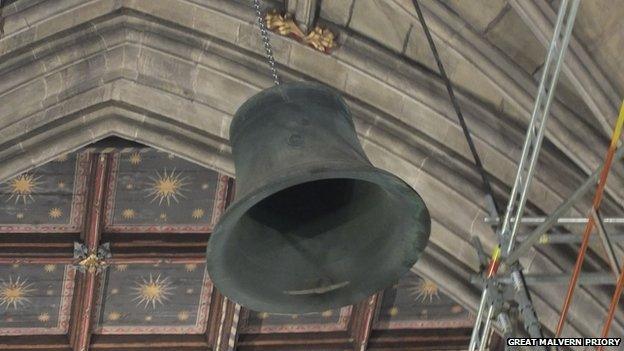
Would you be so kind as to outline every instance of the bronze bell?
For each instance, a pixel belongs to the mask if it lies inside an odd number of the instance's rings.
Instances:
[[[333,90],[316,84],[296,83],[276,86],[263,91],[246,101],[237,111],[230,127],[230,137],[237,176],[235,200],[217,224],[208,245],[207,264],[213,283],[225,296],[250,309],[276,313],[303,313],[324,311],[355,303],[394,283],[415,264],[427,244],[430,232],[430,216],[422,199],[410,186],[396,176],[372,166],[359,143],[350,113],[343,99]]]

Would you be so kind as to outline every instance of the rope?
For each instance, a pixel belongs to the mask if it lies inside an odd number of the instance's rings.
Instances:
[[[452,104],[454,108],[471,153],[478,171],[481,177],[485,193],[490,197],[495,210],[497,214],[500,213],[499,207],[495,200],[490,182],[477,151],[467,126],[459,105],[453,91],[452,85],[444,69],[431,35],[419,5],[418,0],[412,0],[418,16],[423,28],[433,55],[435,59],[442,78],[444,82]]]

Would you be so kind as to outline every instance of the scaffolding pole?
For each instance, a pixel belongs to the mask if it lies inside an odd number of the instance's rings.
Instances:
[[[624,288],[624,266],[619,271],[619,277],[616,284],[616,288],[612,298],[602,332],[602,337],[607,337],[609,333],[610,327],[615,315],[615,312]],[[613,153],[613,150],[617,145],[620,139],[624,122],[624,101],[623,101],[614,131],[613,136],[607,157],[605,161],[605,167],[608,167],[608,163],[610,161],[609,153]],[[602,351],[603,347],[599,347],[598,350]]]
[[[577,244],[582,241],[582,237],[577,235],[571,234],[550,233],[546,233],[539,236],[538,241],[533,244],[534,245],[567,244]],[[619,233],[617,234],[608,234],[609,241],[613,244],[615,242],[619,243],[624,242],[624,234]],[[518,241],[522,243],[527,240],[528,240],[528,236],[519,236]],[[590,237],[590,242],[596,242],[600,239],[595,237]]]
[[[577,258],[568,287],[556,331],[555,336],[559,337],[563,329],[577,283],[585,256],[589,243],[589,238],[594,227],[595,223],[593,212],[589,212],[588,221],[585,227],[583,235],[583,240],[579,249]],[[599,209],[611,165],[615,157],[617,147],[621,134],[624,121],[624,102],[616,123],[608,150],[605,157],[604,163],[596,189],[592,203],[591,211],[596,211]],[[610,319],[607,319],[606,325],[610,326]]]
[[[541,274],[528,274],[524,275],[524,280],[526,285],[530,286],[546,284],[553,285],[565,285],[569,283],[569,273],[543,273]],[[613,277],[613,273],[601,272],[589,272],[579,277],[579,285],[616,285],[616,282]],[[504,276],[496,277],[496,282],[506,285],[514,283],[512,277],[506,275]],[[470,278],[473,284],[483,286],[484,282],[483,277],[476,275]]]
[[[584,217],[561,217],[556,220],[555,224],[576,225],[585,224],[588,222],[588,218]],[[552,218],[549,216],[547,217],[522,217],[520,221],[522,225],[538,225],[547,222]],[[624,217],[606,217],[602,218],[602,222],[606,225],[624,225]],[[500,224],[500,218],[487,217],[483,220],[487,224],[496,225]],[[596,177],[591,177],[591,181],[595,181],[598,173],[596,173]],[[512,218],[511,222],[516,222],[516,218]],[[621,156],[623,150],[619,150],[619,155]],[[601,167],[597,170],[600,171]]]
[[[488,281],[482,293],[476,319],[469,346],[469,351],[475,351],[478,344],[480,351],[485,349],[485,339],[490,334],[492,311],[492,305],[487,306],[490,299],[488,295],[488,283],[496,274],[502,257],[508,256],[513,249],[517,232],[521,221],[512,222],[511,218],[522,218],[526,201],[527,192],[533,176],[537,159],[540,151],[550,107],[554,94],[564,55],[568,45],[573,25],[580,0],[562,0],[559,10],[553,34],[543,68],[537,95],[525,139],[514,183],[504,217],[498,233],[500,245],[494,252],[486,277]],[[521,290],[526,293],[527,299],[523,300],[524,317],[535,316],[526,285],[522,279],[516,282],[521,285]],[[537,328],[526,328],[531,337],[541,337],[541,331],[537,322]],[[534,321],[525,321],[525,328],[529,322],[533,327]],[[520,268],[516,266],[516,271],[521,275]],[[484,321],[484,313],[487,308],[487,316]]]
[[[602,164],[588,177],[576,191],[536,228],[530,233],[520,246],[507,256],[504,263],[511,264],[519,259],[519,257],[529,250],[540,238],[544,233],[555,225],[562,215],[568,211],[576,202],[580,198],[585,195],[598,180],[603,168]],[[615,159],[621,159],[624,155],[624,147],[620,147],[615,154]],[[585,218],[585,224],[587,221]]]

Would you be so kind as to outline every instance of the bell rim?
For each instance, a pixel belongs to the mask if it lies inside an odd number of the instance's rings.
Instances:
[[[420,202],[421,208],[421,215],[427,221],[421,236],[413,235],[411,242],[423,240],[424,244],[412,253],[406,256],[411,265],[399,267],[393,277],[372,281],[363,299],[389,286],[407,273],[421,257],[428,244],[431,232],[431,217],[428,207],[418,192],[402,179],[384,170],[374,167],[351,167],[338,170],[333,169],[311,174],[307,171],[296,175],[291,174],[286,181],[282,178],[266,184],[247,194],[242,198],[235,200],[232,206],[228,208],[212,231],[207,247],[206,264],[210,278],[216,288],[230,299],[243,306],[254,310],[273,313],[307,313],[320,312],[331,309],[335,309],[357,303],[360,299],[346,303],[338,301],[334,304],[327,304],[320,308],[309,306],[295,310],[287,307],[280,309],[271,303],[263,304],[255,304],[244,298],[239,298],[243,294],[238,294],[236,287],[219,284],[223,281],[228,281],[227,276],[220,274],[215,274],[214,268],[217,263],[224,261],[218,250],[214,250],[214,246],[217,241],[227,241],[227,235],[221,231],[222,224],[228,221],[235,221],[243,216],[247,211],[260,202],[275,193],[296,185],[317,180],[338,179],[350,179],[368,181],[376,184],[380,183],[372,181],[373,176],[377,177],[381,176],[402,186],[410,191],[412,201]]]

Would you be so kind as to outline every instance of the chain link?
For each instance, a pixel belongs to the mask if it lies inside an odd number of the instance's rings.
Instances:
[[[271,70],[272,77],[274,81],[275,85],[280,85],[280,80],[277,71],[273,54],[273,52],[268,33],[267,26],[266,28],[265,18],[263,18],[261,9],[260,4],[260,0],[253,0],[253,5],[256,11],[257,21],[259,26],[267,60]]]

